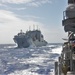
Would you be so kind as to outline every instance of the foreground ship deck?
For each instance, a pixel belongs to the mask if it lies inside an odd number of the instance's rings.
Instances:
[[[17,42],[18,48],[26,48],[32,46],[36,47],[43,46],[47,45],[47,43],[44,39],[43,35],[42,35],[40,30],[35,30],[31,31],[31,30],[25,32],[27,33],[23,33],[21,29],[21,32],[14,36],[14,40],[16,44]]]

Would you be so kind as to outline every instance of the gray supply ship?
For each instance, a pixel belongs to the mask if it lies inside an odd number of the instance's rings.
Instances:
[[[63,13],[63,17],[62,24],[64,27],[64,31],[68,33],[68,37],[66,43],[65,41],[62,47],[62,51],[58,61],[59,62],[55,62],[55,75],[75,75],[75,0],[68,0],[68,6],[64,12]]]
[[[45,41],[43,35],[42,35],[40,30],[36,29],[38,30],[34,30],[30,31],[32,30],[26,31],[26,33],[23,33],[21,29],[21,32],[16,35],[15,35],[13,39],[14,39],[15,43],[17,43],[18,47],[18,48],[22,48],[33,47],[38,47],[47,45],[47,41]]]

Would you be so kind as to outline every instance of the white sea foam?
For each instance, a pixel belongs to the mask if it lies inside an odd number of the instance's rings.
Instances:
[[[34,48],[35,47],[31,48],[27,48],[15,49],[11,47],[10,48],[6,48],[5,50],[1,48],[0,53],[0,66],[1,64],[0,70],[0,74],[3,75],[53,75],[54,73],[54,63],[56,59],[59,55],[61,53],[62,47],[60,46],[54,45],[56,46],[52,45],[53,46],[49,45],[47,46],[40,47]]]
[[[54,53],[61,54],[62,50],[62,46],[59,46],[59,47],[52,49],[52,53]]]

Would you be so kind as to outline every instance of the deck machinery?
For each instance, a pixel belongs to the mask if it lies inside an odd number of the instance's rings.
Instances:
[[[64,31],[68,33],[68,38],[66,42],[65,41],[62,47],[62,51],[60,56],[58,62],[55,62],[55,75],[62,75],[62,70],[63,64],[66,64],[67,66],[67,71],[74,73],[74,75],[75,75],[74,71],[75,73],[75,0],[68,0],[68,5],[66,9],[63,13],[63,17],[62,24],[64,27]]]

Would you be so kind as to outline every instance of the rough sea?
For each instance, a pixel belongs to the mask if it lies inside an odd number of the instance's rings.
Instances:
[[[0,44],[0,75],[54,75],[54,62],[57,61],[59,56],[60,56],[62,49],[62,44],[56,43],[58,44],[48,44],[47,46],[37,47],[21,48],[16,48],[16,45],[10,44]]]

